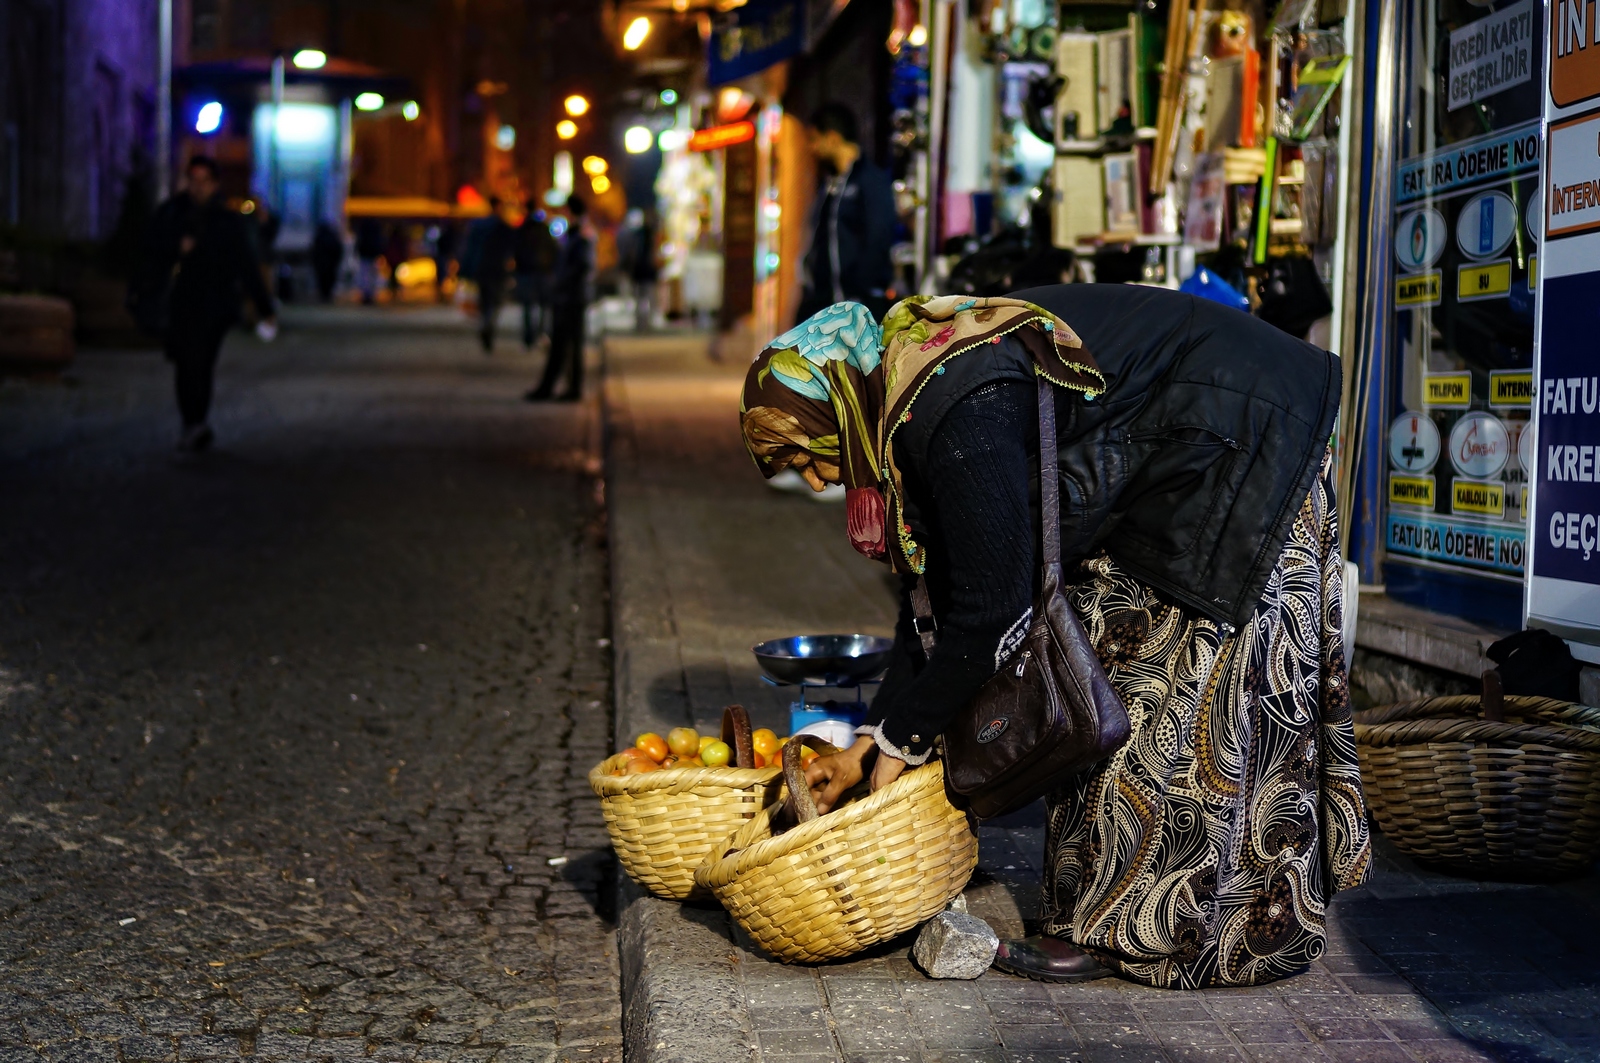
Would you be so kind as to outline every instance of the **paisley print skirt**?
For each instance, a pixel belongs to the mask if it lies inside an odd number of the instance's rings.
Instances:
[[[1217,624],[1166,603],[1104,556],[1091,562],[1070,597],[1129,711],[1132,737],[1106,764],[1049,799],[1043,930],[1092,950],[1131,980],[1168,989],[1256,985],[1296,973],[1321,954],[1325,943],[1325,905],[1334,892],[1363,883],[1370,868],[1370,838],[1352,726],[1341,624],[1342,568],[1326,462],[1324,473],[1305,501],[1271,580],[1247,627],[1227,637]]]

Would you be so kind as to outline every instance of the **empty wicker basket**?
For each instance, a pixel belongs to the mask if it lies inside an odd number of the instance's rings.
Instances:
[[[1423,864],[1469,876],[1528,880],[1583,873],[1600,857],[1600,710],[1545,698],[1507,697],[1498,712],[1491,694],[1486,718],[1483,700],[1476,696],[1435,697],[1364,711],[1354,717],[1366,798],[1380,827],[1396,846]]]

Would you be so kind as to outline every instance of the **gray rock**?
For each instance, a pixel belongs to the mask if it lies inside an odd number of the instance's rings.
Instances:
[[[954,911],[945,911],[924,925],[918,936],[912,951],[912,956],[920,968],[933,979],[976,979],[989,968],[996,954],[999,942],[997,935],[984,920],[975,916]]]
[[[950,911],[965,914],[970,911],[964,893],[958,895],[950,901],[945,911]]]

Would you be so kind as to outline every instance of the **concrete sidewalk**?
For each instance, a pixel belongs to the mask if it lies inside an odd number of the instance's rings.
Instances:
[[[1552,887],[1482,884],[1421,872],[1381,840],[1373,883],[1339,897],[1332,908],[1328,952],[1306,974],[1260,989],[1182,993],[1148,989],[1115,979],[1075,986],[1045,986],[992,971],[973,983],[926,980],[907,959],[910,936],[847,962],[808,968],[776,964],[736,931],[721,909],[659,902],[623,881],[618,922],[626,1040],[630,1063],[789,1061],[1190,1061],[1571,1061],[1600,1059],[1600,882],[1593,877]],[[742,701],[760,724],[783,730],[788,695],[763,685],[748,647],[761,639],[809,631],[890,632],[895,602],[883,569],[856,556],[844,540],[842,508],[772,491],[762,484],[739,442],[735,410],[744,367],[712,364],[702,337],[607,337],[608,497],[619,748],[639,732],[689,723],[712,728],[728,701]],[[1020,934],[1036,912],[1043,830],[1036,810],[982,830],[980,867],[967,891],[968,904],[1003,936]]]

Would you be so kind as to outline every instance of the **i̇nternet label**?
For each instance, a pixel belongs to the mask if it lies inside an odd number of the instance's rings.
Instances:
[[[1533,394],[1533,376],[1531,370],[1515,370],[1490,372],[1490,389],[1489,402],[1491,406],[1502,407],[1530,407]]]

